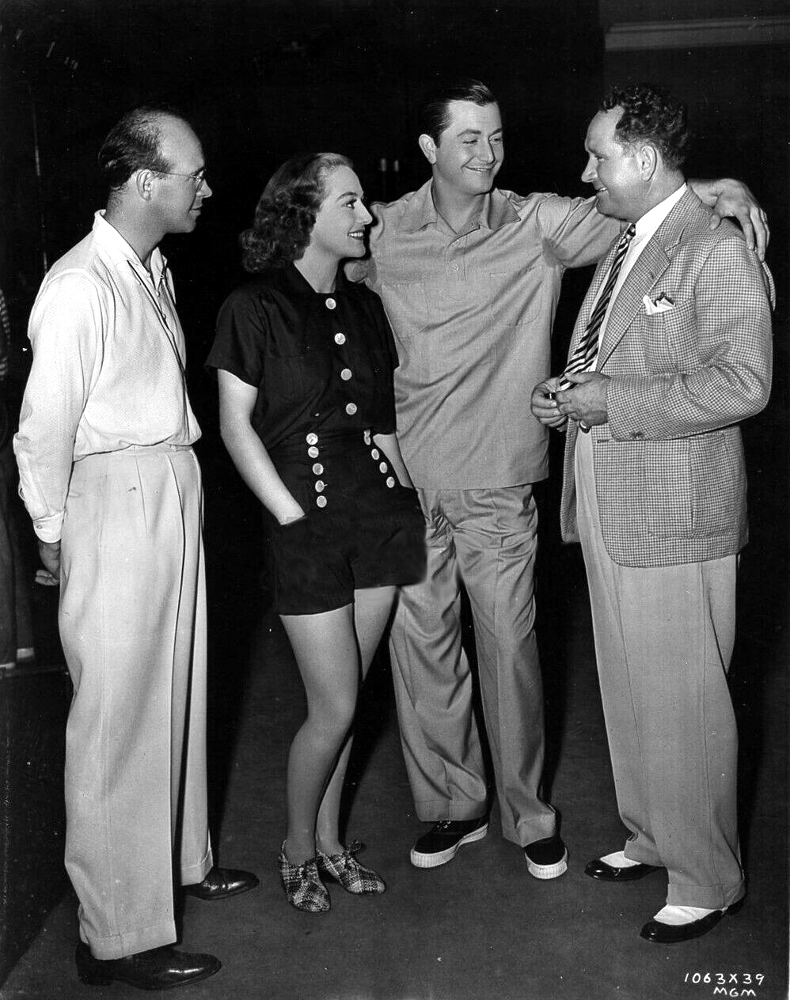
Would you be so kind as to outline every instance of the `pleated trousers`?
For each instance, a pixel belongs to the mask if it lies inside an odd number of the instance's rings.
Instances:
[[[65,783],[67,823],[65,863],[79,900],[80,935],[99,959],[111,959],[175,942],[175,887],[201,881],[212,865],[206,802],[206,638],[201,476],[193,450],[161,446],[91,456],[75,463],[63,525],[59,626],[74,693],[67,724]]]
[[[418,817],[424,821],[473,819],[487,813],[487,780],[473,708],[473,680],[469,660],[462,645],[461,586],[465,587],[472,612],[482,708],[492,759],[503,837],[521,846],[554,834],[557,821],[553,810],[539,795],[544,757],[543,689],[535,632],[534,567],[537,548],[537,512],[530,485],[497,489],[418,491],[427,521],[428,570],[425,582],[402,588],[391,631],[390,642],[393,678],[404,757]]]
[[[602,538],[595,488],[591,435],[578,435],[576,449],[576,486],[579,528],[589,585],[597,664],[620,818],[630,833],[623,852],[631,860],[667,868],[669,904],[721,909],[737,901],[744,893],[737,826],[737,729],[727,679],[734,643],[737,556],[657,568],[624,567],[611,561]]]

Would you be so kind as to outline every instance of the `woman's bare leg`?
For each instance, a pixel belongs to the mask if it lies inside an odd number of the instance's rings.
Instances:
[[[354,622],[361,675],[363,681],[377,649],[388,620],[396,592],[394,586],[359,590],[355,592]],[[338,828],[341,798],[352,743],[353,735],[349,734],[327,786],[319,810],[316,827],[317,846],[326,854],[340,853],[344,848],[340,841]]]
[[[281,616],[306,690],[308,715],[294,738],[289,752],[287,786],[288,831],[286,842],[286,856],[291,863],[300,865],[316,855],[315,835],[318,811],[326,786],[353,720],[359,685],[360,667],[352,604],[336,610],[318,615]]]

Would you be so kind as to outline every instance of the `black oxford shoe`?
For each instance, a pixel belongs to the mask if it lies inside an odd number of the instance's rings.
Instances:
[[[107,985],[116,980],[144,990],[154,991],[170,989],[207,979],[220,970],[222,964],[216,957],[206,954],[196,954],[176,951],[172,947],[166,946],[111,960],[101,960],[94,957],[85,943],[79,942],[76,952],[76,963],[78,976],[81,982],[90,985]]]
[[[239,894],[255,888],[259,883],[259,879],[252,873],[246,871],[213,867],[202,882],[183,886],[183,893],[205,900],[216,900]]]
[[[600,859],[595,859],[586,865],[585,874],[598,880],[609,882],[626,882],[638,880],[658,870],[658,867],[640,863],[635,865],[620,867],[612,866]]]

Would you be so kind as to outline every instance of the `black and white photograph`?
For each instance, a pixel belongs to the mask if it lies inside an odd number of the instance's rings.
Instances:
[[[788,810],[790,486],[790,12],[784,0],[0,0],[0,1000],[111,1000],[170,990],[200,1000],[789,1000]]]

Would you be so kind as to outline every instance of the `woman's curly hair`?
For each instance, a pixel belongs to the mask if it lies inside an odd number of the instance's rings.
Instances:
[[[283,267],[302,257],[309,243],[317,212],[325,196],[325,181],[328,174],[339,166],[354,167],[347,157],[333,153],[316,153],[292,158],[279,167],[267,184],[257,204],[253,227],[240,234],[239,241],[243,251],[242,264],[245,270],[251,273]]]

